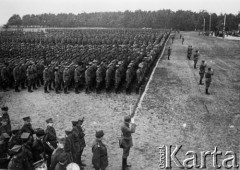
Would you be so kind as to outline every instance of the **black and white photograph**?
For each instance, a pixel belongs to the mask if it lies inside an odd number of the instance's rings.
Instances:
[[[240,169],[240,24],[240,0],[234,0],[0,0],[0,170],[132,170],[191,169],[195,170]]]

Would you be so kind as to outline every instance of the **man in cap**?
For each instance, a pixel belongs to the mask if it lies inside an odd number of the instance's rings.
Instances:
[[[105,144],[103,144],[102,139],[103,141],[104,132],[101,130],[97,131],[96,132],[96,136],[95,134],[96,138],[94,142],[93,141],[92,150],[93,155],[92,159],[92,163],[94,166],[95,170],[105,170],[108,165],[108,159],[107,148]]]
[[[69,92],[68,91],[70,80],[69,68],[67,67],[66,66],[63,72],[63,76],[64,86],[64,94],[68,94]]]
[[[170,57],[172,49],[169,47],[168,50],[168,60],[170,60]]]
[[[50,78],[50,76],[49,71],[47,66],[45,66],[43,73],[44,87],[44,91],[45,93],[49,93],[48,89]]]
[[[60,88],[60,76],[59,69],[57,66],[54,71],[54,76],[55,86],[55,90],[56,94],[57,94],[61,93],[59,92]]]
[[[212,81],[212,77],[214,73],[213,71],[214,70],[209,67],[207,73],[205,75],[205,79],[206,87],[205,92],[207,95],[211,95],[210,94],[208,91],[208,90]]]
[[[25,132],[30,133],[30,136],[33,136],[34,132],[33,127],[32,129],[31,118],[28,116],[23,118],[24,124],[21,129],[21,133]]]
[[[194,55],[194,69],[196,69],[196,67],[199,57],[199,51],[197,49]]]
[[[50,118],[46,120],[47,126],[47,127],[45,131],[45,135],[43,139],[45,147],[46,154],[49,155],[49,156],[47,160],[47,167],[50,167],[50,164],[52,152],[53,152],[56,147],[57,149],[57,139],[56,132],[53,126],[53,122],[52,118]]]
[[[7,119],[7,125],[10,130],[11,128],[11,123],[10,118],[8,112],[8,108],[9,107],[5,106],[1,108],[2,112],[2,117],[3,119]]]
[[[129,167],[131,167],[131,165],[128,165],[127,162],[127,158],[129,155],[130,149],[133,145],[132,139],[132,135],[131,134],[135,132],[135,128],[134,127],[136,126],[132,126],[131,120],[131,116],[125,116],[124,119],[124,123],[121,128],[122,135],[121,140],[121,144],[123,149],[122,162],[122,170],[126,170]]]
[[[8,69],[9,65],[8,63],[5,63],[3,68],[1,70],[1,78],[3,82],[2,81],[2,85],[4,92],[5,90],[6,92],[9,85],[9,80],[10,82],[9,78],[9,74],[8,76],[9,72],[9,67]]]
[[[17,88],[19,88],[21,75],[20,68],[18,64],[17,64],[13,70],[13,75],[15,83],[14,84],[15,92],[19,92],[21,91]]]
[[[43,129],[40,128],[35,131],[36,133],[36,138],[34,140],[32,147],[33,158],[33,162],[37,162],[45,158],[45,151],[43,143],[43,139],[44,135],[45,134]]]
[[[199,84],[202,85],[203,85],[202,80],[204,76],[205,73],[206,65],[204,60],[202,60],[202,62],[200,66],[199,74],[200,76],[200,80]]]
[[[65,131],[66,136],[65,141],[64,150],[67,154],[68,156],[68,160],[69,158],[70,162],[76,162],[76,153],[74,149],[74,140],[72,132],[72,129],[71,131],[68,127]]]

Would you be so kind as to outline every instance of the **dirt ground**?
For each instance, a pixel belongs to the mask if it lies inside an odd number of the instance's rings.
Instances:
[[[234,113],[240,112],[240,45],[239,41],[232,41],[219,39],[211,37],[198,36],[198,32],[188,32],[183,34],[185,38],[183,46],[177,33],[174,43],[168,42],[167,47],[171,44],[172,52],[171,59],[167,60],[166,52],[158,64],[146,94],[143,100],[141,111],[135,115],[135,122],[138,124],[136,132],[133,136],[134,145],[130,152],[129,161],[132,165],[131,170],[154,170],[158,169],[160,155],[158,147],[161,145],[183,145],[178,157],[182,160],[187,157],[183,155],[189,150],[193,150],[197,152],[204,151],[213,151],[215,146],[224,153],[228,150],[237,151],[240,138],[239,138],[237,129],[238,115]],[[55,121],[54,125],[58,135],[64,134],[64,130],[71,127],[71,121],[77,119],[81,116],[85,116],[86,141],[87,145],[83,154],[83,159],[87,166],[85,169],[93,169],[91,163],[91,146],[95,134],[95,130],[100,129],[104,130],[105,134],[104,142],[107,145],[109,157],[109,165],[108,170],[121,170],[121,155],[122,151],[118,146],[118,142],[117,137],[120,136],[120,128],[122,121],[124,115],[128,114],[130,104],[134,105],[139,96],[135,94],[128,95],[124,94],[105,93],[99,94],[92,93],[90,94],[81,93],[77,95],[72,92],[68,95],[61,94],[57,95],[52,92],[49,94],[44,94],[42,88],[32,94],[25,91],[19,93],[9,92],[6,93],[0,92],[0,105],[6,105],[10,108],[9,113],[14,127],[21,127],[22,123],[22,117],[31,115],[33,127],[45,127],[47,118],[52,117]],[[193,45],[194,49],[198,49],[201,55],[200,60],[204,59],[214,70],[213,81],[209,91],[212,94],[208,96],[204,94],[204,86],[199,85],[199,70],[193,69],[193,61],[186,60],[187,45]],[[210,168],[213,162],[208,162]],[[173,165],[173,169],[179,169]]]

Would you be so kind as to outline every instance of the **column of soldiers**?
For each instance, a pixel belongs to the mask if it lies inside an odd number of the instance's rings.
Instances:
[[[85,130],[83,126],[84,118],[82,118],[76,121],[72,121],[72,129],[65,129],[65,137],[61,136],[57,137],[52,118],[46,120],[47,125],[46,130],[39,128],[33,129],[31,122],[31,118],[28,116],[23,118],[24,123],[21,129],[12,129],[10,118],[8,112],[8,107],[2,107],[2,114],[0,118],[0,168],[7,168],[11,170],[32,170],[37,169],[62,170],[66,170],[67,165],[73,162],[83,168],[86,166],[81,159],[83,151],[86,146],[85,139]],[[123,125],[121,127],[122,136],[121,134],[120,146],[123,150],[122,161],[122,170],[127,170],[128,167],[132,167],[127,162],[131,147],[133,146],[132,137],[132,133],[135,133],[136,125],[130,116],[125,116]],[[92,145],[92,163],[95,170],[104,170],[108,165],[108,154],[106,145],[102,142],[104,133],[101,129],[95,133],[96,138]]]
[[[209,91],[209,87],[210,87],[212,81],[212,77],[214,73],[212,68],[210,67],[209,67],[207,68],[207,65],[205,61],[206,60],[202,60],[202,61],[199,67],[199,72],[200,78],[199,83],[200,85],[204,85],[203,81],[204,75],[205,77],[205,94],[210,95]],[[200,55],[198,50],[196,50],[194,55],[193,56],[194,65],[194,69],[197,69],[197,65],[199,58]],[[188,45],[187,54],[187,59],[190,60],[191,60],[192,54],[193,49],[191,45],[189,47]],[[207,69],[207,73],[206,71],[206,67]]]
[[[114,38],[115,34],[123,40],[117,41],[115,37],[112,41],[113,45],[109,45],[110,38],[109,40],[100,42],[100,38],[84,46],[77,44],[71,45],[61,44],[54,44],[46,42],[41,45],[42,41],[38,44],[34,44],[26,43],[31,40],[20,39],[16,39],[12,43],[8,42],[11,37],[7,37],[4,41],[0,41],[1,45],[0,53],[3,57],[5,61],[4,66],[0,64],[1,74],[0,85],[5,92],[14,86],[15,92],[20,92],[20,85],[23,90],[27,85],[28,92],[32,92],[42,85],[44,84],[44,92],[47,93],[54,89],[57,94],[63,89],[64,93],[68,94],[70,89],[74,89],[75,93],[79,93],[79,90],[83,87],[85,87],[86,94],[94,90],[100,92],[105,85],[106,91],[110,91],[114,85],[115,92],[119,92],[120,87],[124,85],[127,93],[135,82],[137,90],[142,84],[146,73],[156,60],[155,60],[162,48],[163,43],[167,38],[169,32],[156,36],[156,34],[146,34],[141,33],[135,35],[132,40],[128,40],[126,35],[116,33],[111,35]],[[20,50],[26,52],[26,56],[21,56]],[[54,43],[58,42],[58,40],[54,40]],[[151,63],[146,64],[146,60]],[[19,41],[25,43],[19,44]]]

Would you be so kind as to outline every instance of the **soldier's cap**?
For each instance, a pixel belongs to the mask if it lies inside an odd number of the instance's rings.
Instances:
[[[37,129],[36,129],[35,133],[37,137],[40,137],[45,135],[45,133],[43,129],[39,128]]]
[[[72,128],[69,127],[65,129],[65,134],[68,135],[72,133]]]
[[[30,135],[31,134],[27,132],[23,132],[21,135],[21,139],[24,139],[22,140],[27,139],[28,139]]]
[[[53,123],[53,119],[51,118],[50,118],[46,120],[46,123]]]
[[[8,133],[2,133],[2,135],[1,136],[6,139],[9,139],[10,137]]]
[[[5,106],[0,109],[3,111],[8,111],[8,107],[6,106]]]
[[[32,119],[28,116],[23,118],[24,121],[28,121]]]
[[[68,161],[68,157],[66,153],[67,152],[64,152],[60,154],[59,157],[59,162],[63,164],[66,164]]]
[[[11,152],[16,153],[17,153],[21,150],[22,146],[20,145],[14,145],[10,150]]]
[[[75,126],[78,124],[78,121],[72,121],[72,125]]]
[[[20,132],[20,129],[15,129],[11,131],[13,135],[14,134],[15,135]]]
[[[131,117],[128,115],[126,116],[124,116],[124,121],[126,122],[130,122],[131,121]]]
[[[96,135],[95,133],[96,138],[100,138],[104,136],[104,134],[103,130],[96,131]]]

